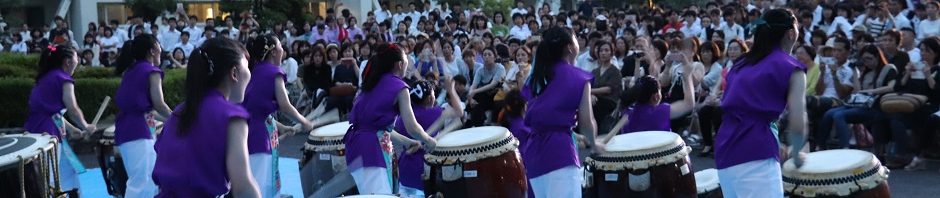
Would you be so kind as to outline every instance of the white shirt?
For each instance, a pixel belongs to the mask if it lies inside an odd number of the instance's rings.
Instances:
[[[101,46],[115,46],[112,48],[102,48],[104,52],[117,52],[117,49],[120,48],[123,42],[118,36],[114,35],[110,36],[112,37],[100,37],[99,40]]]
[[[735,39],[743,39],[744,35],[744,31],[743,27],[738,24],[734,24],[730,26],[728,25],[721,26],[721,30],[723,31],[724,35],[724,40],[726,44]]]
[[[694,25],[688,26],[689,25],[684,25],[680,28],[680,32],[682,32],[684,36],[684,38],[689,38],[698,36],[703,32],[704,32],[702,27],[698,25],[692,24]]]
[[[28,49],[28,48],[25,42],[23,41],[16,43],[11,46],[10,52],[15,53],[20,53],[24,54],[27,53]]]
[[[166,30],[168,31],[164,31],[159,34],[158,40],[163,47],[163,51],[166,52],[172,52],[173,49],[169,48],[170,47],[175,46],[178,42],[179,44],[180,38],[181,32],[180,32],[176,30]]]
[[[524,26],[514,26],[510,29],[509,33],[513,39],[514,38],[524,41],[529,37],[531,36],[531,32],[528,27]]]
[[[510,12],[510,13],[509,17],[511,18],[513,16],[518,13],[519,14],[524,15],[528,14],[528,11],[526,9],[522,8],[513,8]]]
[[[825,87],[825,89],[822,96],[825,97],[839,98],[838,94],[835,88],[835,84],[833,82],[833,76],[828,66],[821,64],[820,63],[819,67],[825,67],[823,75],[823,79]],[[852,80],[852,76],[854,72],[848,62],[844,63],[838,71],[839,83],[843,85],[847,85],[851,86],[853,84]]]
[[[187,27],[183,29],[183,31],[188,32],[190,36],[191,40],[197,40],[203,36],[203,29],[195,26],[191,26],[193,27]]]
[[[911,50],[907,51],[904,51],[908,54],[910,62],[912,63],[916,62],[920,62],[922,59],[920,52],[921,52],[919,48],[916,47]]]
[[[389,18],[390,14],[391,15],[389,11],[378,8],[374,14],[377,22],[382,22]]]
[[[186,43],[180,42],[181,43],[176,43],[178,44],[174,46],[173,49],[177,48],[181,48],[184,52],[184,54],[186,57],[190,57],[190,55],[194,49],[195,47],[195,45],[191,42]]]
[[[575,66],[585,71],[590,73],[593,69],[597,68],[595,61],[590,55],[590,48],[586,48],[585,50],[586,52],[579,55],[576,59]]]
[[[848,21],[845,17],[840,16],[836,16],[833,21],[828,28],[827,33],[828,36],[830,36],[835,32],[840,29],[848,38],[852,38],[852,31],[853,27]]]
[[[925,19],[920,21],[920,22],[917,26],[916,32],[917,36],[917,41],[918,43],[925,38],[936,36],[940,36],[940,19],[936,20]]]
[[[294,59],[289,57],[283,61],[281,65],[281,69],[285,71],[287,83],[292,84],[297,81],[298,66],[298,62]]]

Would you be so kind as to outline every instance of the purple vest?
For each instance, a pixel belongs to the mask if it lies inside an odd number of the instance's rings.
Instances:
[[[395,121],[399,114],[397,106],[395,103],[396,95],[403,89],[408,89],[407,84],[399,77],[389,73],[383,75],[377,84],[372,90],[360,92],[355,99],[353,107],[349,114],[349,118],[351,126],[344,138],[344,142],[346,146],[346,155],[347,165],[351,171],[363,167],[387,167],[379,142],[378,131],[390,131],[393,127]]]
[[[115,122],[115,142],[119,145],[128,142],[141,139],[152,139],[151,131],[144,115],[153,110],[153,106],[150,95],[150,89],[149,78],[152,73],[159,73],[163,78],[163,72],[148,61],[141,60],[134,63],[134,65],[124,72],[121,83],[116,93],[115,102],[119,110]]]
[[[47,133],[60,139],[62,133],[53,120],[53,116],[60,113],[65,107],[63,100],[63,85],[68,82],[74,83],[72,76],[61,69],[54,69],[40,77],[31,91],[28,102],[29,111],[28,116],[24,125],[24,129],[29,132],[38,134]]]
[[[624,111],[623,115],[628,116],[628,123],[624,126],[619,134],[642,131],[671,131],[670,124],[670,105],[667,103],[660,103],[658,106],[654,106],[643,104],[637,104],[625,110]]]
[[[522,155],[526,169],[526,173],[529,178],[534,178],[555,170],[568,166],[581,166],[574,142],[572,129],[575,125],[581,97],[585,84],[590,83],[592,78],[590,74],[565,62],[554,65],[554,75],[538,97],[531,94],[530,87],[528,83],[521,91],[522,95],[527,101],[527,110],[525,116],[525,124],[531,128],[532,132],[525,147],[520,150],[526,151]]]
[[[805,71],[806,67],[794,58],[778,48],[769,54],[761,61],[753,65],[745,65],[740,62],[736,63],[729,71],[726,77],[727,87],[725,91],[721,105],[723,111],[722,124],[717,132],[715,144],[716,151],[715,156],[717,168],[721,169],[756,160],[761,160],[769,158],[779,158],[778,145],[770,126],[771,122],[778,118],[784,110],[787,103],[787,96],[791,74],[796,70]]]
[[[265,122],[268,116],[277,111],[278,106],[275,94],[275,78],[279,76],[286,80],[285,73],[278,67],[265,61],[257,63],[251,71],[252,79],[247,86],[244,102],[242,104],[249,113],[250,117],[248,121],[249,130],[248,139],[248,150],[249,154],[264,153],[271,153],[272,148],[271,143],[271,138]]]
[[[419,149],[417,152],[410,154],[406,153],[402,153],[398,161],[400,181],[403,185],[412,188],[423,190],[423,183],[421,175],[424,169],[424,161],[423,157],[425,153],[423,149]],[[429,127],[440,117],[443,112],[443,108],[434,106],[435,107],[425,107],[413,104],[413,111],[418,123],[425,129]],[[395,126],[395,130],[399,133],[409,138],[412,138],[404,125],[401,116],[396,121]]]
[[[183,105],[178,106],[171,117],[165,124],[164,131],[157,140],[154,148],[157,156],[152,176],[154,183],[160,187],[160,194],[156,197],[214,197],[229,192],[229,178],[227,174],[226,151],[227,130],[230,120],[235,118],[248,119],[248,113],[242,106],[228,102],[217,90],[210,90],[206,95],[199,108],[199,113],[189,128],[187,136],[180,136],[178,132],[179,116],[183,109]]]

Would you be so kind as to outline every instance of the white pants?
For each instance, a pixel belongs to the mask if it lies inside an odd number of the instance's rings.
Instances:
[[[123,143],[117,147],[122,155],[123,161],[128,177],[126,185],[126,191],[124,197],[154,197],[158,191],[156,186],[153,181],[151,176],[154,168],[156,154],[154,150],[154,139],[142,139]]]
[[[550,198],[554,197],[561,198],[578,198],[582,197],[582,189],[583,177],[581,169],[576,166],[568,166],[550,172],[541,176],[529,179],[533,192],[536,198]]]
[[[263,153],[258,153],[249,155],[249,161],[252,174],[255,181],[259,188],[262,198],[269,198],[276,197],[279,192],[274,183],[273,162],[273,157],[271,154]]]
[[[387,168],[377,167],[362,167],[352,171],[351,174],[357,186],[358,192],[363,195],[378,194],[392,194],[392,188],[389,177]]]
[[[399,184],[399,191],[400,197],[405,198],[423,198],[425,197],[425,193],[421,190],[413,188],[412,188]]]
[[[59,161],[58,162],[59,176],[60,186],[62,191],[67,191],[76,189],[80,188],[78,174],[72,166],[67,157],[66,152],[63,151],[61,146],[57,148],[58,157]],[[54,178],[50,178],[50,182],[54,183]]]
[[[783,192],[782,175],[780,166],[776,159],[772,158],[761,160],[757,160],[718,170],[718,174],[721,190],[725,198],[783,198]]]

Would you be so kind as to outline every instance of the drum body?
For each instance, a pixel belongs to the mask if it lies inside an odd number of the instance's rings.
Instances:
[[[650,131],[652,132],[636,132],[615,136],[608,144],[606,148],[608,152],[601,155],[586,158],[585,180],[583,193],[584,197],[675,197],[679,198],[686,197],[691,198],[697,196],[696,184],[688,154],[691,148],[687,147],[677,134],[670,132]]]
[[[321,188],[336,176],[348,172],[345,159],[345,146],[342,139],[350,125],[348,122],[341,122],[321,127],[314,130],[308,135],[308,139],[304,146],[303,156],[299,163],[302,188],[305,197],[308,197]],[[337,190],[344,191],[346,195],[358,194],[355,187],[347,190],[341,189]]]
[[[58,190],[55,186],[58,176],[56,175],[58,167],[57,154],[55,150],[57,143],[55,138],[49,135],[31,134],[12,134],[8,135],[0,135],[0,196],[13,198],[48,197],[53,194],[56,194]]]
[[[113,125],[103,130],[101,139],[98,141],[96,150],[97,160],[102,171],[102,175],[109,194],[116,197],[121,197],[125,194],[128,177],[126,170],[124,166],[122,157],[115,144],[114,136],[115,128]]]
[[[707,169],[705,170],[699,171],[694,174],[696,182],[696,186],[698,198],[724,198],[720,187],[720,183],[718,178],[717,169]]]
[[[425,155],[426,167],[423,175],[425,195],[438,195],[449,198],[474,197],[526,197],[527,189],[527,182],[523,166],[517,148],[518,142],[505,127],[477,127],[452,132],[441,136],[434,151]]]
[[[848,149],[837,149],[808,153],[803,166],[797,169],[791,159],[784,163],[783,170],[784,189],[787,196],[798,198],[807,197],[851,197],[876,198],[891,197],[887,181],[889,170],[881,164],[874,155],[865,151]]]

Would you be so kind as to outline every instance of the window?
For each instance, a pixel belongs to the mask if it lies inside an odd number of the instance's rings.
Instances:
[[[223,18],[231,14],[226,12],[221,12],[219,3],[209,2],[203,3],[186,3],[186,10],[189,15],[195,15],[200,22],[204,22],[208,18],[213,18],[218,17]]]
[[[98,20],[106,23],[112,20],[117,20],[123,23],[128,17],[133,15],[132,10],[123,3],[98,3]]]

